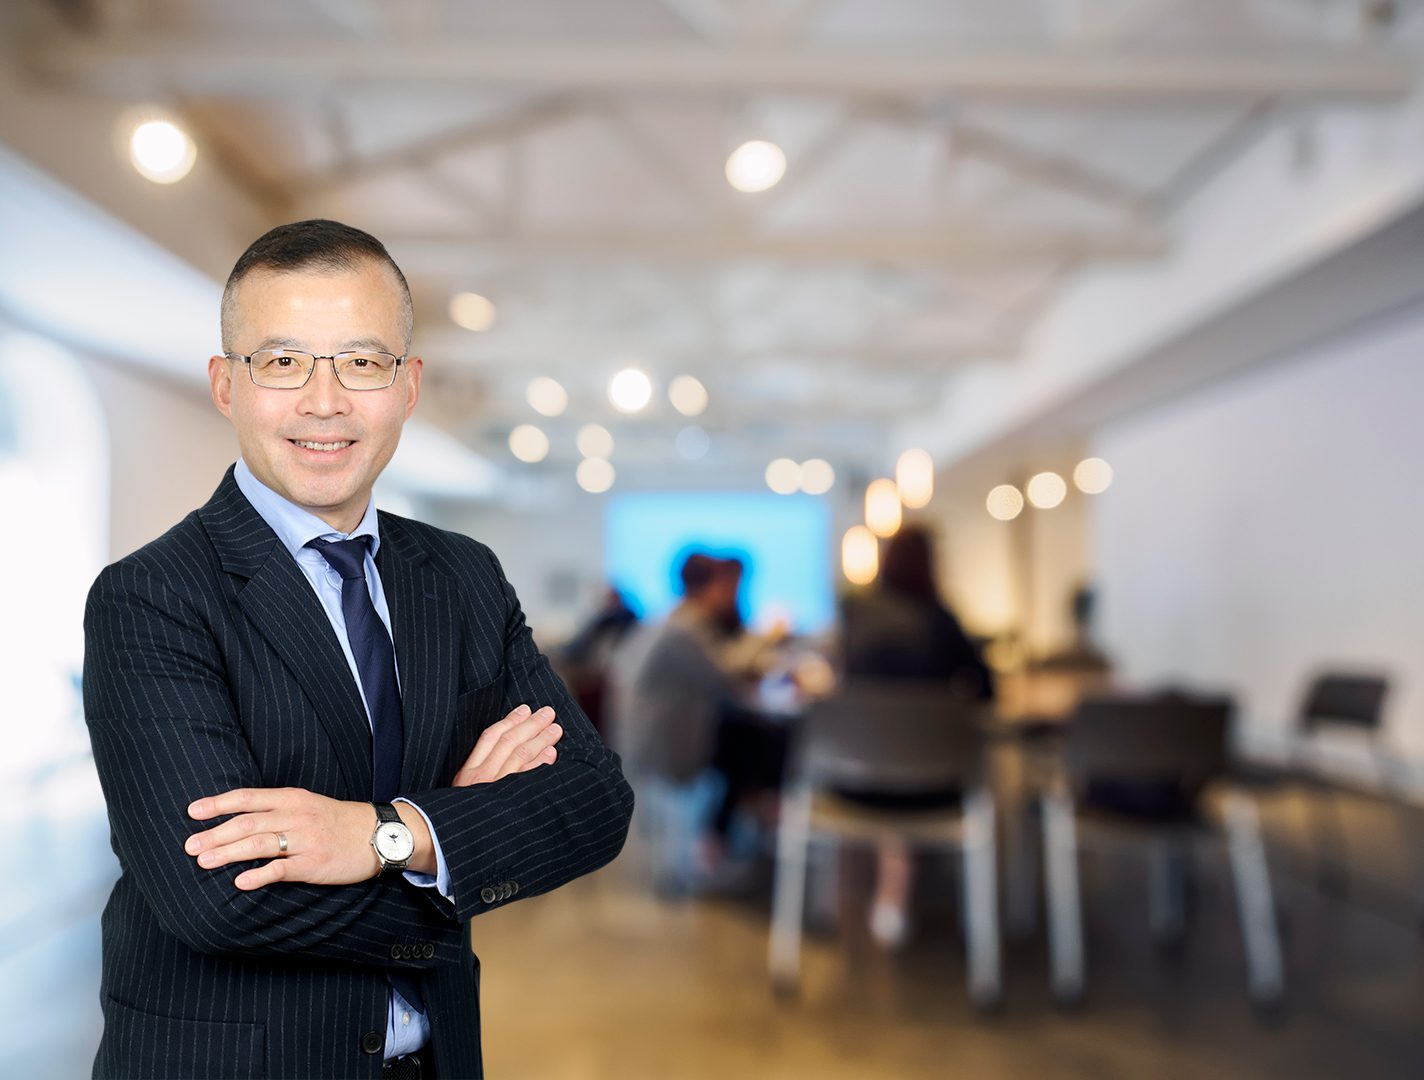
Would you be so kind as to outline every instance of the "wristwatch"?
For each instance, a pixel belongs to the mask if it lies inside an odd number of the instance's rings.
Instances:
[[[414,852],[414,837],[410,830],[400,818],[393,805],[389,803],[373,803],[378,819],[370,842],[381,864],[380,875],[392,874],[405,870]]]

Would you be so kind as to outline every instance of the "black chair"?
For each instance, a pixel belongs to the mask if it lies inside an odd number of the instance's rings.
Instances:
[[[1383,704],[1389,689],[1388,679],[1376,673],[1319,672],[1308,684],[1297,713],[1288,753],[1283,764],[1268,764],[1252,761],[1237,762],[1233,771],[1236,781],[1260,791],[1287,790],[1300,798],[1314,850],[1312,855],[1317,886],[1333,894],[1342,895],[1348,891],[1348,842],[1340,796],[1342,787],[1347,787],[1325,763],[1320,752],[1323,741],[1342,737],[1364,743],[1375,774],[1370,782],[1377,793],[1391,790],[1393,762],[1380,737]]]
[[[1327,891],[1344,894],[1349,888],[1348,834],[1337,787],[1316,754],[1320,735],[1353,737],[1364,740],[1374,769],[1373,783],[1383,790],[1390,786],[1390,758],[1380,740],[1382,706],[1388,690],[1388,681],[1379,675],[1324,673],[1312,679],[1303,700],[1298,721],[1299,740],[1294,745],[1292,759],[1294,778],[1302,789],[1316,847],[1316,874],[1318,884]]]
[[[1077,858],[1080,832],[1095,839],[1113,838],[1149,844],[1151,926],[1160,941],[1180,935],[1184,916],[1185,858],[1193,841],[1219,828],[1205,804],[1204,793],[1227,778],[1227,737],[1232,705],[1225,699],[1196,699],[1174,696],[1088,699],[1081,703],[1066,734],[1060,778],[1042,795],[1045,874],[1048,897],[1052,988],[1059,1001],[1075,1002],[1085,990],[1085,968]],[[1278,1002],[1284,990],[1283,968],[1265,849],[1254,802],[1238,789],[1221,791],[1221,822],[1229,852],[1253,1001],[1266,1006]]]
[[[1303,732],[1310,734],[1329,728],[1347,728],[1375,733],[1379,730],[1382,707],[1388,688],[1388,680],[1378,675],[1336,674],[1320,674],[1310,684],[1301,709],[1300,725]]]
[[[775,990],[788,992],[798,980],[808,846],[815,840],[872,845],[886,836],[898,836],[913,847],[946,847],[963,852],[969,995],[976,1005],[986,1008],[998,1003],[1002,987],[996,873],[995,810],[983,769],[982,703],[966,701],[944,682],[887,680],[851,682],[809,710],[794,745],[782,796],[768,961]],[[836,788],[908,793],[956,787],[963,794],[958,805],[936,810],[885,810],[838,797]]]

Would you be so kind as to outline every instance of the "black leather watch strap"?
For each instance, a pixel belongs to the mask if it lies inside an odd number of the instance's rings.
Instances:
[[[378,875],[384,877],[398,875],[408,866],[409,859],[398,862],[391,862],[384,859],[375,843],[375,838],[381,827],[386,824],[393,823],[400,824],[402,828],[406,828],[397,811],[391,803],[373,803],[377,816],[377,822],[372,834],[371,844],[377,855],[381,868]]]

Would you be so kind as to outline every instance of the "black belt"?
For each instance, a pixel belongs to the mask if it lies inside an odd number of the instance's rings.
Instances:
[[[430,1048],[426,1048],[385,1061],[381,1072],[382,1080],[433,1080],[437,1076],[434,1066],[433,1055]]]

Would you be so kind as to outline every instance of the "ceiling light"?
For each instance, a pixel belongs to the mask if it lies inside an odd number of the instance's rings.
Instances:
[[[192,140],[182,128],[168,120],[150,120],[137,125],[130,138],[130,158],[135,170],[154,183],[169,184],[182,180],[191,170],[196,160],[196,148]]]
[[[868,486],[865,499],[865,515],[866,523],[870,530],[880,537],[889,537],[899,530],[902,520],[901,504],[897,487],[894,481],[887,479],[877,479]]]
[[[1078,489],[1087,494],[1100,494],[1109,487],[1113,478],[1113,471],[1110,465],[1101,458],[1094,457],[1081,460],[1073,471],[1073,480]]]
[[[449,313],[451,320],[464,329],[479,332],[487,331],[494,323],[496,316],[496,308],[492,301],[481,295],[470,292],[461,292],[452,297],[449,306]]]
[[[801,483],[801,468],[795,461],[788,458],[779,458],[769,463],[765,471],[765,479],[768,486],[777,494],[788,495],[796,492]]]
[[[991,489],[986,499],[986,508],[991,516],[1000,521],[1014,520],[1022,511],[1024,506],[1024,496],[1014,485],[1004,484]]]
[[[743,143],[728,156],[725,168],[726,176],[732,187],[741,192],[754,193],[769,189],[781,180],[786,170],[786,158],[780,147],[770,141],[754,140]]]
[[[515,427],[509,435],[508,444],[511,451],[518,460],[528,463],[539,462],[547,456],[549,449],[549,440],[541,429],[533,425],[526,424]]]
[[[1040,509],[1051,509],[1061,504],[1066,495],[1067,485],[1061,476],[1054,472],[1046,471],[1037,474],[1030,478],[1025,489],[1029,503]]]
[[[924,508],[930,501],[933,494],[934,470],[932,457],[923,449],[911,449],[903,452],[898,458],[896,468],[896,484],[899,498],[906,507],[913,509]]]
[[[580,487],[589,493],[600,494],[610,489],[613,484],[615,476],[614,467],[606,460],[598,458],[585,458],[577,467],[576,478]]]
[[[551,378],[541,376],[532,380],[527,387],[526,396],[529,403],[540,414],[549,417],[560,415],[566,409],[568,401],[567,393],[560,383]]]
[[[603,426],[596,424],[589,424],[580,428],[576,437],[577,448],[585,458],[610,459],[614,449],[614,440],[610,432]]]
[[[801,488],[807,495],[824,495],[833,486],[835,476],[833,467],[824,459],[809,459],[801,464]]]
[[[608,388],[608,396],[614,407],[625,413],[635,413],[646,407],[652,396],[652,383],[647,374],[637,368],[626,368],[616,373],[610,381]]]
[[[668,392],[670,401],[679,413],[688,416],[696,416],[704,411],[708,403],[708,394],[703,384],[693,376],[681,375],[672,380]]]
[[[878,547],[875,535],[866,526],[856,525],[847,530],[842,539],[842,569],[845,576],[852,584],[865,585],[874,580],[878,572]]]

